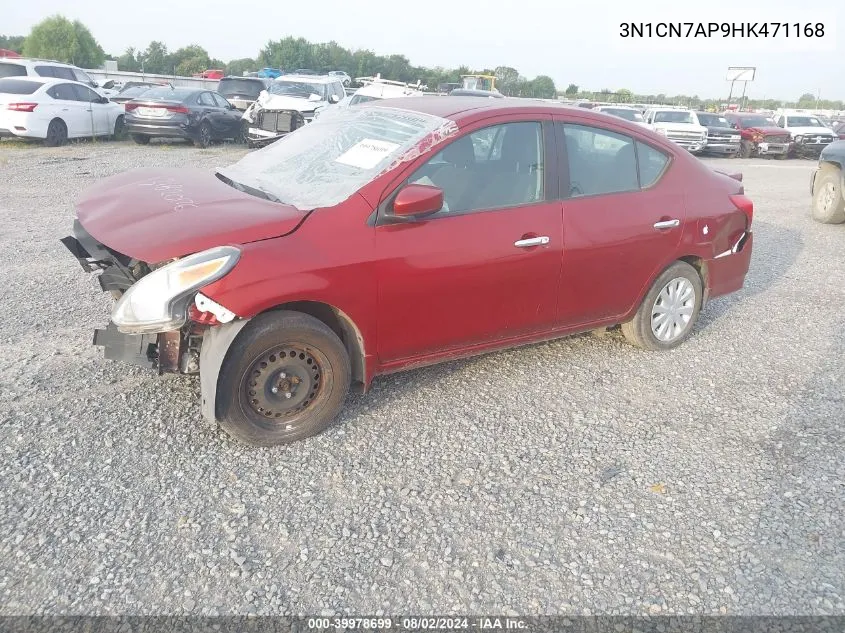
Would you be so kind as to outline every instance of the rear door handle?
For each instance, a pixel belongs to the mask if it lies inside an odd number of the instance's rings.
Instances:
[[[529,238],[517,240],[514,244],[515,247],[522,248],[548,244],[549,242],[549,236],[539,236],[537,237]]]
[[[670,219],[672,220],[659,221],[654,224],[653,227],[658,230],[662,230],[677,227],[681,224],[679,219]]]

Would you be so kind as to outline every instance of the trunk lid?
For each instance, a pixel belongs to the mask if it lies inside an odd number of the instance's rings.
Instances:
[[[85,191],[77,204],[77,216],[84,229],[97,240],[111,249],[139,260],[154,263],[186,255],[216,246],[245,243],[285,235],[294,231],[308,214],[292,206],[269,201],[240,191],[226,184],[212,173],[197,169],[144,169],[124,173],[104,179]]]

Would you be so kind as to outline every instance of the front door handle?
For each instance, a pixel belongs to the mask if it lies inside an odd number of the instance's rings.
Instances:
[[[544,245],[549,243],[549,236],[539,236],[537,237],[529,238],[517,240],[514,244],[515,247],[522,248],[530,247],[535,246]]]
[[[659,221],[654,224],[653,227],[658,230],[662,230],[677,227],[681,224],[679,219],[670,219],[672,220]]]

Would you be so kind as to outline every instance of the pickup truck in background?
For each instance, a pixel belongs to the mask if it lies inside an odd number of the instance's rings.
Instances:
[[[736,157],[740,153],[741,143],[741,136],[738,130],[734,129],[726,118],[722,115],[710,112],[693,112],[699,124],[707,128],[707,143],[705,149],[705,153],[732,157]]]
[[[693,154],[699,154],[706,148],[708,129],[699,124],[694,112],[683,109],[668,109],[656,108],[646,110],[644,116],[646,126],[673,141]]]

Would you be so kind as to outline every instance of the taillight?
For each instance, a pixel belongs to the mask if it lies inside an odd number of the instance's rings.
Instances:
[[[125,111],[130,112],[135,110],[138,106],[138,104],[130,103],[126,103],[125,106]]]
[[[6,106],[8,110],[23,112],[33,112],[36,107],[37,107],[38,103],[10,103]]]
[[[177,106],[166,106],[166,108],[169,112],[180,113],[188,114],[189,110],[186,106],[181,105]]]
[[[747,228],[750,228],[753,218],[754,208],[753,201],[744,195],[740,194],[730,195],[730,199],[737,209],[743,212],[747,217]]]

